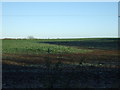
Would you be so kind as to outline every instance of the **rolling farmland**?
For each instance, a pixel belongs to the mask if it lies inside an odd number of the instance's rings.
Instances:
[[[70,87],[76,88],[76,87],[80,88],[93,87],[119,87],[120,78],[118,77],[119,75],[119,65],[120,61],[119,60],[120,56],[119,55],[120,49],[118,46],[120,39],[118,38],[83,38],[79,39],[6,39],[2,40],[2,53],[3,75],[3,88],[18,88],[22,86],[24,88],[51,88],[60,87],[60,88],[64,87],[66,88]]]

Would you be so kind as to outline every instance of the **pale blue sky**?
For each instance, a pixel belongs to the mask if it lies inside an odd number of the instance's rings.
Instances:
[[[3,15],[3,37],[22,38],[26,38],[26,37],[31,35],[37,38],[62,38],[89,37],[111,37],[118,36],[118,3],[116,2],[69,2],[22,2],[5,2],[7,3],[3,3],[2,13]]]

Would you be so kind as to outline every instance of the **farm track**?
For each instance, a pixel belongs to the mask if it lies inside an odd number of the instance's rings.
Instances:
[[[112,64],[116,63],[114,64],[119,65],[120,61],[119,60],[120,57],[118,51],[99,50],[95,50],[95,51],[87,53],[69,54],[46,54],[32,55],[28,54],[30,55],[24,54],[3,54],[3,63],[10,63],[10,62],[22,64],[21,63],[28,65],[26,64],[30,65],[28,64],[40,64],[45,63],[45,60],[49,58],[50,59],[52,63],[58,63],[56,62],[60,61],[67,64],[77,64],[81,62],[81,59],[82,59],[84,60],[82,62],[87,63],[100,64],[100,63],[104,64],[108,64],[112,63],[110,64],[114,63]]]

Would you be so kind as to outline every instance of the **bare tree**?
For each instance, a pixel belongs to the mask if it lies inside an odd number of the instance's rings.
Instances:
[[[32,36],[28,36],[28,39],[34,39],[34,37]]]

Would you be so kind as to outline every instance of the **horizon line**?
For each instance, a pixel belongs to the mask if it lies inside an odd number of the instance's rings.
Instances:
[[[34,37],[32,38],[35,39],[73,39],[86,38],[120,38],[119,36],[111,36],[113,37],[107,36],[103,36],[99,37],[101,36],[95,37],[97,36],[94,36],[90,37],[53,37],[49,38],[51,37],[46,38]],[[1,39],[30,39],[27,37],[16,37],[18,38],[14,37],[2,37],[4,38],[0,38]]]

